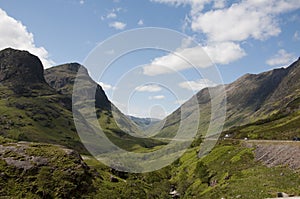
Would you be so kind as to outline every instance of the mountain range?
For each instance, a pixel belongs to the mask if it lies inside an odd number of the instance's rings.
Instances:
[[[272,136],[268,135],[263,132],[255,133],[243,133],[244,137],[258,138],[289,139],[300,134],[299,127],[291,124],[292,123],[298,121],[298,116],[295,112],[299,110],[300,106],[300,58],[287,68],[280,68],[258,74],[247,74],[232,83],[225,85],[226,97],[226,117],[224,127],[225,132],[230,129],[234,132],[235,127],[243,126],[247,124],[248,126],[252,123],[259,122],[264,124],[271,123],[275,120],[280,123],[282,122],[282,130],[277,129],[272,132]],[[219,86],[202,89],[190,100],[186,102],[183,106],[199,106],[200,114],[200,121],[198,135],[205,136],[211,117],[211,107],[210,90],[217,91]],[[181,106],[161,122],[165,122],[164,128],[156,135],[157,137],[172,138],[178,127],[181,120],[192,123],[191,114],[186,117],[181,118]],[[190,102],[196,97],[199,104]],[[242,137],[236,131],[234,136]],[[282,133],[288,131],[290,132],[284,136]]]
[[[297,142],[287,142],[300,135],[300,58],[289,66],[257,74],[247,74],[229,84],[203,89],[171,114],[161,121],[148,118],[138,118],[124,115],[107,97],[100,85],[93,81],[85,67],[77,63],[70,63],[52,67],[45,70],[39,58],[27,52],[8,48],[0,52],[0,197],[35,198],[146,198],[173,198],[176,194],[181,198],[265,198],[275,196],[280,191],[298,195],[300,181],[299,174],[300,162],[295,155],[288,153],[291,149],[296,155],[299,150]],[[114,143],[125,150],[136,152],[152,151],[164,146],[168,140],[174,137],[183,120],[188,126],[195,126],[195,110],[200,110],[200,119],[196,139],[184,155],[172,164],[160,170],[143,174],[132,174],[111,169],[98,162],[90,155],[85,146],[93,147],[93,142],[82,144],[74,123],[74,114],[80,115],[80,112],[73,113],[72,98],[73,86],[79,70],[83,72],[80,77],[85,80],[84,89],[95,88],[95,98],[90,103],[95,105],[97,124],[91,124],[81,116],[80,125],[89,132],[93,132],[95,126],[99,124],[108,138]],[[223,130],[220,138],[213,149],[203,157],[198,156],[201,144],[208,128],[212,117],[211,108],[212,104],[211,93],[217,93],[216,97],[223,96],[217,92],[223,87],[226,95],[226,117]],[[144,130],[154,133],[154,137],[146,139],[138,136]],[[84,113],[90,111],[83,106],[79,106]],[[188,110],[182,115],[182,109]],[[163,128],[156,132],[159,127]],[[249,142],[243,139],[248,138]]]
[[[80,141],[74,124],[72,110],[72,98],[73,86],[77,73],[80,68],[85,72],[83,75],[91,88],[96,87],[94,104],[97,112],[97,117],[102,128],[109,138],[123,147],[128,150],[139,148],[152,147],[163,143],[158,141],[132,137],[128,132],[132,134],[138,134],[139,128],[126,116],[122,113],[109,101],[102,88],[95,82],[90,77],[87,70],[79,64],[75,63],[66,64],[50,68],[44,71],[40,60],[35,56],[25,51],[21,51],[8,48],[0,51],[0,82],[1,108],[0,106],[1,118],[0,135],[11,139],[59,144],[72,148],[80,152],[87,153],[85,148]],[[84,127],[90,129],[83,117],[81,123]]]

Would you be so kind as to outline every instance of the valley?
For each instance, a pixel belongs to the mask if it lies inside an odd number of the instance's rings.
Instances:
[[[300,58],[286,68],[276,69],[259,74],[247,74],[232,83],[225,85],[227,100],[227,108],[225,124],[221,135],[213,138],[217,145],[211,150],[200,156],[202,144],[210,139],[206,133],[211,119],[211,99],[207,88],[200,90],[192,99],[197,99],[197,104],[187,101],[184,105],[190,113],[181,118],[181,106],[162,121],[146,118],[134,118],[123,114],[107,97],[103,89],[89,75],[87,70],[82,65],[75,63],[64,64],[43,70],[43,66],[39,59],[27,52],[8,48],[0,52],[0,197],[9,198],[146,198],[187,198],[225,198],[262,199],[276,197],[277,192],[283,192],[296,196],[300,195],[299,186],[300,159],[298,155],[300,151],[300,142],[292,140],[300,135]],[[199,106],[201,118],[197,133],[192,142],[183,155],[170,165],[155,171],[143,173],[129,173],[111,168],[97,161],[89,152],[86,147],[96,147],[96,142],[90,141],[83,144],[76,130],[72,102],[73,86],[78,70],[86,71],[82,77],[87,82],[82,89],[96,88],[95,97],[90,103],[95,104],[97,122],[91,124],[82,117],[80,124],[83,128],[97,136],[97,141],[103,139],[95,130],[95,126],[100,125],[107,138],[117,146],[129,152],[140,153],[154,152],[164,148],[172,141],[182,119],[189,125],[193,125],[194,108]],[[163,122],[163,128],[150,138],[139,137],[141,130],[155,131]],[[175,137],[180,150],[188,140]],[[78,104],[82,112],[90,112],[84,105]],[[178,152],[169,151],[167,159]],[[210,89],[218,91],[219,86]]]

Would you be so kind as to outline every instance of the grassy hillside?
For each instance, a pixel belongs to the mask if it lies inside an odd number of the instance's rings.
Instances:
[[[13,94],[9,95],[11,91],[0,85],[0,91],[4,92],[6,96],[2,95],[0,99],[0,110],[1,114],[0,119],[0,134],[5,137],[11,138],[17,140],[51,143],[59,144],[78,150],[79,152],[86,153],[85,149],[81,143],[76,131],[72,117],[72,112],[63,105],[65,101],[63,96],[54,94],[28,97],[17,97]]]
[[[171,189],[175,190],[180,194],[180,198],[190,199],[193,198],[202,198],[206,199],[217,198],[228,198],[263,199],[269,197],[275,197],[278,192],[285,192],[292,195],[300,195],[298,187],[300,183],[299,171],[290,169],[284,165],[275,166],[270,168],[255,159],[255,147],[248,147],[236,141],[221,141],[207,156],[200,159],[197,157],[198,147],[189,149],[182,157],[169,166],[154,172],[141,174],[129,174],[112,170],[98,163],[95,159],[88,158],[85,160],[90,167],[97,170],[101,177],[95,181],[95,187],[102,187],[96,194],[97,198],[158,198],[165,199],[173,197],[169,194]],[[116,179],[115,182],[111,182],[112,177]]]
[[[38,58],[25,51],[20,51],[12,49],[6,49],[0,52],[0,61],[1,65],[0,72],[0,135],[12,139],[21,141],[30,141],[46,143],[59,144],[74,149],[83,154],[88,154],[79,137],[76,130],[72,110],[72,94],[74,81],[80,64],[67,64],[47,70],[46,75],[49,84],[45,81],[42,63]],[[87,71],[83,75],[87,82],[87,86],[96,85],[96,99],[94,99],[96,109],[99,122],[111,140],[126,150],[142,150],[154,147],[165,143],[159,141],[136,138],[124,132],[130,131],[133,135],[137,131],[137,127],[131,123],[129,119],[110,103],[101,87],[94,82],[88,75]],[[84,118],[80,117],[78,121],[86,130],[92,130]],[[112,108],[115,110],[116,121],[114,120],[112,113]],[[123,125],[121,130],[116,124],[117,121]]]
[[[270,71],[258,74],[247,74],[230,84],[225,85],[226,97],[226,117],[224,125],[224,129],[227,130],[235,126],[245,125],[249,123],[253,123],[259,120],[267,119],[277,114],[281,115],[283,112],[286,116],[295,110],[299,109],[300,89],[300,59],[286,68],[275,69]],[[194,110],[200,110],[200,121],[198,131],[198,135],[205,136],[212,115],[211,110],[211,100],[210,92],[218,93],[215,98],[216,99],[222,97],[222,93],[218,91],[219,86],[208,89],[206,88],[200,91],[193,97],[162,121],[165,122],[164,128],[157,134],[157,137],[169,138],[174,136],[177,131],[181,121],[185,122],[191,125],[195,125],[191,116]],[[185,115],[181,118],[181,109],[184,107],[192,111],[189,114]],[[197,103],[193,102],[197,98]],[[290,116],[294,117],[295,115]]]
[[[166,143],[158,140],[152,139],[147,139],[134,137],[139,134],[139,130],[137,126],[126,116],[116,107],[111,103],[100,86],[95,82],[90,77],[87,70],[82,66],[76,63],[72,63],[70,64],[65,64],[50,68],[45,71],[45,77],[47,82],[57,90],[65,95],[69,98],[71,98],[73,93],[73,86],[79,70],[82,70],[82,72],[78,77],[80,81],[83,80],[81,87],[78,91],[79,93],[79,97],[86,96],[86,93],[92,92],[91,89],[95,89],[95,98],[87,100],[83,99],[82,109],[79,104],[78,110],[84,113],[88,114],[93,112],[87,107],[87,101],[91,102],[91,107],[95,105],[97,120],[99,121],[93,125],[95,126],[100,125],[101,128],[113,143],[122,148],[129,151],[138,150],[146,150]]]
[[[9,143],[4,139],[0,137],[0,172],[0,197],[4,198],[80,198],[89,195],[95,191],[95,189],[92,185],[93,176],[88,167],[82,160],[77,152],[58,146],[29,143]]]

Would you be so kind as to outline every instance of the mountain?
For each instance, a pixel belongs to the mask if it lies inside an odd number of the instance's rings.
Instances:
[[[7,85],[12,85],[12,83],[19,85],[25,85],[27,86],[40,84],[44,84],[45,80],[43,74],[43,70],[41,61],[35,56],[26,51],[20,51],[17,53],[13,48],[8,48],[1,51],[0,54],[0,63],[1,61],[0,70],[0,83]]]
[[[299,110],[300,98],[300,59],[299,59],[286,68],[275,69],[270,71],[258,74],[247,74],[230,84],[225,85],[225,89],[227,98],[226,109],[227,109],[224,130],[227,130],[236,126],[240,126],[255,122],[259,120],[263,120],[271,117],[275,118],[280,117],[277,115],[288,115],[291,117],[298,117],[298,113],[294,113]],[[217,86],[209,89],[207,88],[201,90],[181,107],[168,116],[163,122],[165,122],[164,128],[155,136],[160,137],[164,137],[166,138],[173,137],[178,127],[181,120],[188,122],[193,126],[193,121],[189,121],[190,117],[189,115],[182,118],[180,112],[183,106],[190,107],[191,111],[193,106],[200,109],[200,122],[198,130],[198,135],[204,135],[208,127],[211,116],[210,108],[211,108],[210,92],[217,92],[219,87]],[[290,136],[295,136],[300,132],[297,130],[290,134]],[[197,104],[192,102],[196,98],[198,102]],[[293,112],[294,116],[290,116]]]
[[[86,69],[75,63],[62,65],[43,71],[39,59],[27,52],[10,49],[0,50],[0,197],[7,198],[162,198],[232,198],[259,199],[276,197],[281,191],[296,196],[300,195],[299,187],[300,181],[299,174],[300,162],[298,157],[300,142],[274,141],[272,139],[290,139],[300,133],[300,59],[289,67],[278,69],[255,75],[247,74],[231,84],[225,85],[227,96],[227,115],[223,137],[227,134],[236,139],[219,139],[214,148],[205,156],[198,157],[201,139],[186,150],[185,154],[167,167],[152,172],[132,174],[115,170],[100,163],[87,153],[76,132],[72,110],[72,96],[74,81],[79,69],[85,71],[80,78],[87,80],[78,94],[82,95],[94,87],[96,98],[89,103],[95,107],[97,122],[102,126],[107,137],[123,148],[136,152],[150,152],[156,146],[160,147],[163,143],[154,139],[135,138],[116,126],[115,117],[128,117],[114,111],[114,106],[107,98],[102,88],[90,78]],[[209,89],[203,89],[164,120],[153,125],[155,128],[165,122],[164,128],[157,137],[173,137],[180,124],[180,120],[184,120],[190,126],[194,125],[195,110],[200,106],[200,125],[197,133],[202,134],[206,131],[211,115],[210,111],[211,105]],[[217,98],[222,97],[221,86],[210,88],[210,92],[215,92]],[[81,125],[90,131],[87,121],[81,116]],[[141,118],[132,118],[145,124],[149,120]],[[239,138],[250,137],[251,139],[246,141]],[[89,111],[83,105],[82,110]]]
[[[155,140],[139,138],[140,132],[139,128],[113,104],[109,100],[100,85],[97,84],[89,75],[87,69],[83,66],[77,63],[70,63],[53,67],[45,70],[45,77],[48,84],[60,92],[70,98],[72,98],[74,84],[75,80],[78,75],[78,71],[81,70],[79,79],[84,80],[83,83],[82,88],[79,88],[80,96],[84,96],[89,95],[86,93],[92,93],[95,88],[95,98],[93,99],[83,100],[85,101],[80,111],[85,112],[91,112],[86,106],[86,101],[90,101],[96,103],[90,106],[95,106],[98,122],[103,130],[112,142],[120,146],[125,149],[130,150],[135,149],[140,147],[144,148],[154,147],[154,146],[163,144],[162,142]]]
[[[44,72],[42,64],[37,57],[25,51],[20,51],[9,48],[0,51],[0,72],[1,76],[0,85],[0,135],[17,140],[41,142],[60,144],[77,150],[83,153],[87,153],[84,147],[81,143],[76,131],[73,120],[71,109],[71,99],[59,93],[47,84],[44,77]]]
[[[151,128],[151,126],[159,122],[160,120],[161,119],[153,118],[143,118],[132,116],[126,116],[132,121],[139,127],[143,130],[146,130],[147,128]]]
[[[73,84],[80,64],[69,64],[63,65],[46,70],[44,77],[43,65],[37,57],[25,51],[15,50],[10,48],[0,51],[0,136],[17,140],[59,144],[76,150],[81,153],[87,153],[86,149],[83,145],[77,133],[74,121],[72,109],[72,96]],[[134,134],[139,129],[109,101],[101,87],[91,79],[87,72],[83,75],[87,80],[87,86],[96,86],[96,91],[95,106],[97,110],[97,117],[101,125],[108,137],[123,148],[129,150],[133,150],[139,148],[150,148],[154,146],[162,144],[162,142],[151,140],[147,140],[140,138],[136,138],[128,134],[125,130],[129,131]],[[96,133],[93,129],[81,115],[78,123],[87,130]],[[116,121],[122,122],[121,130],[118,125]],[[46,81],[49,81],[49,85]]]

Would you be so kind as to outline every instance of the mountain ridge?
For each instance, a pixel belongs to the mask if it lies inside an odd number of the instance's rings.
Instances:
[[[229,84],[224,85],[226,93],[226,118],[224,126],[224,131],[235,126],[243,125],[257,120],[266,118],[272,115],[283,111],[291,101],[298,99],[300,96],[300,92],[299,88],[300,84],[300,59],[298,59],[289,66],[290,67],[275,69],[257,74],[246,74],[235,81]],[[182,106],[198,106],[200,110],[200,126],[198,132],[198,136],[205,136],[209,124],[211,113],[210,109],[211,107],[210,91],[217,92],[218,90],[218,86],[215,87],[205,88],[201,90],[195,95],[163,120],[165,124],[162,130],[155,136],[159,137],[172,138],[178,127],[181,120],[180,113]],[[190,104],[195,97],[197,98],[198,104]],[[189,121],[189,118],[182,118],[186,121],[193,125],[192,121]]]

